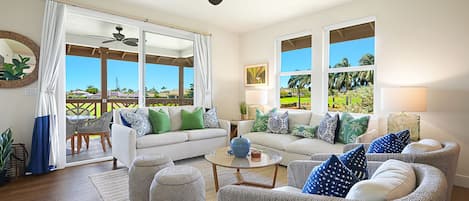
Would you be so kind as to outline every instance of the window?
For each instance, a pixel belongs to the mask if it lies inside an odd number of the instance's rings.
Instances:
[[[108,91],[108,98],[112,99],[121,98],[134,98],[134,99],[138,98],[138,64],[137,62],[117,60],[109,59],[107,64],[107,68],[108,78],[107,76],[108,84],[107,83]]]
[[[280,108],[289,109],[294,109],[311,110],[311,80],[312,58],[311,35],[304,35],[299,37],[293,37],[284,40],[280,40],[281,51],[280,54],[279,84],[279,102]]]
[[[374,32],[375,22],[372,20],[368,20],[359,23],[328,29],[328,39],[329,44],[326,48],[329,57],[326,62],[327,82],[327,97],[328,111],[333,111],[357,113],[373,113],[374,101],[374,88],[375,60],[375,30]]]
[[[173,105],[193,105],[194,87],[193,49],[193,41],[149,32],[145,32],[145,36],[146,40],[145,45],[146,53],[145,76],[145,87],[146,105],[148,106]]]
[[[67,99],[101,99],[101,66],[100,59],[96,58],[80,56],[66,55],[66,95]]]

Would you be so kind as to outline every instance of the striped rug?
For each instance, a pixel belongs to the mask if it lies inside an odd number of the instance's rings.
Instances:
[[[128,168],[120,169],[97,174],[89,176],[97,191],[103,201],[128,201]],[[214,182],[211,164],[202,157],[188,159],[175,162],[176,165],[189,165],[199,169],[204,177],[206,190],[206,200],[216,200],[216,195],[214,187]],[[263,168],[248,170],[241,170],[243,175],[246,180],[259,182],[268,184],[268,183],[272,182],[273,171],[273,167],[266,167],[268,168]],[[233,174],[236,170],[228,168],[217,167],[220,187],[234,183],[236,180]],[[276,187],[287,185],[286,167],[280,167],[278,171],[277,183]]]

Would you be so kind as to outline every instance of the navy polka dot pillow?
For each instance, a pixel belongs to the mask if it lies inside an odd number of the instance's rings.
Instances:
[[[394,134],[396,134],[396,135],[401,141],[404,145],[405,146],[409,144],[410,142],[410,134],[409,130],[404,130],[400,131]]]
[[[405,146],[403,142],[398,138],[396,134],[392,133],[376,139],[372,141],[369,148],[368,149],[367,153],[401,153]]]
[[[352,186],[360,180],[333,154],[329,159],[318,166],[312,170],[302,190],[303,193],[322,195],[328,196],[341,197],[345,197]]]
[[[344,165],[352,171],[352,172],[358,179],[363,180],[368,179],[367,162],[367,160],[365,154],[365,150],[363,145],[361,145],[341,155],[339,158]]]

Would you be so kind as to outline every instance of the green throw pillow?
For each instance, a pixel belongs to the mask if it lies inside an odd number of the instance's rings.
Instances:
[[[203,115],[203,110],[202,108],[198,108],[193,111],[194,112],[189,112],[185,110],[183,110],[181,111],[182,121],[182,130],[198,129],[202,129],[204,128]]]
[[[170,131],[171,127],[170,120],[169,116],[163,110],[155,111],[151,109],[149,109],[149,119],[152,126],[152,131],[157,134],[164,133]]]
[[[349,113],[343,113],[340,119],[340,126],[338,138],[337,142],[343,143],[346,144],[350,143],[354,143],[357,137],[358,137],[366,132],[368,128],[369,116],[364,116],[359,118],[355,118]]]
[[[312,139],[316,137],[316,133],[318,128],[318,126],[300,125],[295,125],[293,129],[292,130],[292,135],[307,138],[312,138]]]
[[[268,121],[270,114],[276,112],[276,108],[274,108],[266,114],[264,114],[260,111],[256,109],[256,118],[255,120],[252,128],[252,132],[266,132],[267,130],[268,125]]]

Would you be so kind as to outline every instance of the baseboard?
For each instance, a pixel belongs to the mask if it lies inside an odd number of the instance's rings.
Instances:
[[[455,181],[454,180],[454,185],[457,186],[467,188],[469,188],[469,176],[462,175],[456,174]]]

